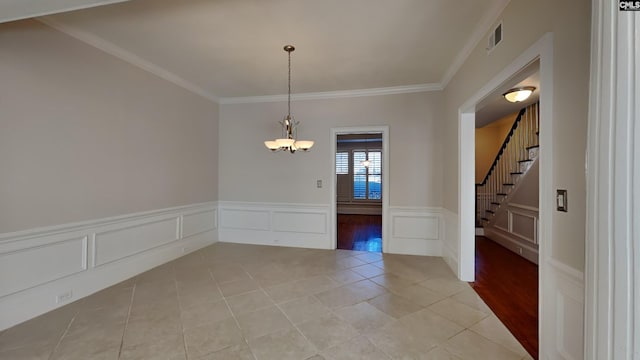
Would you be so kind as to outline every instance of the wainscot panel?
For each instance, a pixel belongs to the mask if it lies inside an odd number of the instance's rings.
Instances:
[[[219,238],[223,242],[254,244],[329,249],[334,248],[330,242],[328,218],[329,220],[329,205],[324,205],[265,203],[233,202],[219,202],[220,219]]]
[[[395,207],[390,207],[390,216],[391,234],[390,239],[382,241],[388,241],[387,248],[390,253],[433,256],[442,256],[441,215],[441,208],[435,208]]]
[[[93,237],[93,250],[94,266],[101,266],[171,242],[179,240],[179,222],[180,218],[173,216],[167,219],[154,219],[153,221],[134,224],[126,224],[124,228],[114,230],[96,231]]]
[[[0,328],[2,330],[117,283],[190,252],[211,244],[217,240],[216,203],[212,202],[144,212],[109,218],[4,234],[0,234]]]
[[[584,358],[583,353],[583,332],[574,330],[584,328],[584,273],[568,266],[554,259],[547,260],[549,270],[549,278],[552,284],[553,294],[551,298],[556,303],[553,307],[555,310],[555,316],[549,321],[555,321],[554,334],[549,334],[548,339],[554,343],[547,347],[548,354],[541,354],[541,358],[544,356],[555,359],[578,360]]]
[[[214,230],[217,226],[217,209],[211,210],[201,211],[183,215],[182,233],[182,237],[186,238],[194,235]]]
[[[0,252],[0,297],[1,297],[68,276],[87,270],[87,258],[86,254],[87,244],[87,236],[82,236],[57,241],[44,245],[11,252]]]
[[[538,264],[538,209],[518,204],[510,203],[498,212],[499,220],[492,224],[486,225],[484,231],[486,237],[500,244],[508,249],[532,262]]]

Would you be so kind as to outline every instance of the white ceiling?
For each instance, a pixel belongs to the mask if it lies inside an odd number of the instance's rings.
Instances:
[[[520,71],[499,87],[479,103],[476,108],[476,127],[479,128],[498,120],[505,116],[519,111],[523,108],[538,101],[540,92],[539,65],[539,61],[535,61]],[[505,100],[502,94],[514,87],[532,86],[536,88],[528,99],[522,102],[515,103],[511,103]]]
[[[292,55],[292,84],[294,93],[308,93],[398,87],[400,91],[410,89],[438,89],[445,85],[477,42],[485,39],[485,35],[508,0],[255,0],[133,0],[80,10],[64,12],[42,18],[44,22],[203,95],[214,99],[256,96],[271,96],[286,93],[287,58],[282,45],[293,44],[297,49]],[[37,15],[111,2],[106,0],[5,0],[0,5],[0,14],[8,14],[5,19]]]

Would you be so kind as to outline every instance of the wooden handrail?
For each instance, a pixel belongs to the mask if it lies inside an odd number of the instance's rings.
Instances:
[[[491,174],[496,167],[499,160],[506,148],[514,132],[517,128],[523,116],[526,111],[526,107],[520,110],[510,130],[505,139],[488,172],[481,183],[477,183],[476,186],[482,186],[486,184]]]

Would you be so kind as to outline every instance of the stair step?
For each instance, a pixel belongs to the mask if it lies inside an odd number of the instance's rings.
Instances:
[[[524,160],[519,160],[518,163],[522,163],[531,162],[534,160],[530,159],[526,159]]]
[[[510,183],[503,183],[503,186],[513,186],[516,184]]]
[[[496,193],[497,196],[506,196],[509,194],[503,193]]]
[[[491,202],[492,205],[500,205],[500,203],[496,202]]]
[[[481,220],[485,221],[489,221],[489,219],[482,217]]]
[[[512,172],[509,174],[514,175],[521,175],[524,173],[522,172]]]
[[[526,147],[527,151],[528,150],[536,148],[539,148],[539,145],[534,145]]]
[[[491,210],[486,210],[486,212],[493,214],[495,214],[495,212]]]

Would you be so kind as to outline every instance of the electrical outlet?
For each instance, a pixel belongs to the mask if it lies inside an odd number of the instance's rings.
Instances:
[[[322,188],[323,185],[322,180],[317,180],[317,188]]]
[[[182,247],[182,252],[183,254],[189,252],[190,250],[190,248],[188,247]]]
[[[518,252],[521,256],[523,253],[523,249],[520,247],[518,247]]]
[[[67,291],[60,294],[56,297],[56,303],[59,304],[68,302],[72,299],[73,295],[72,291],[70,290]]]

